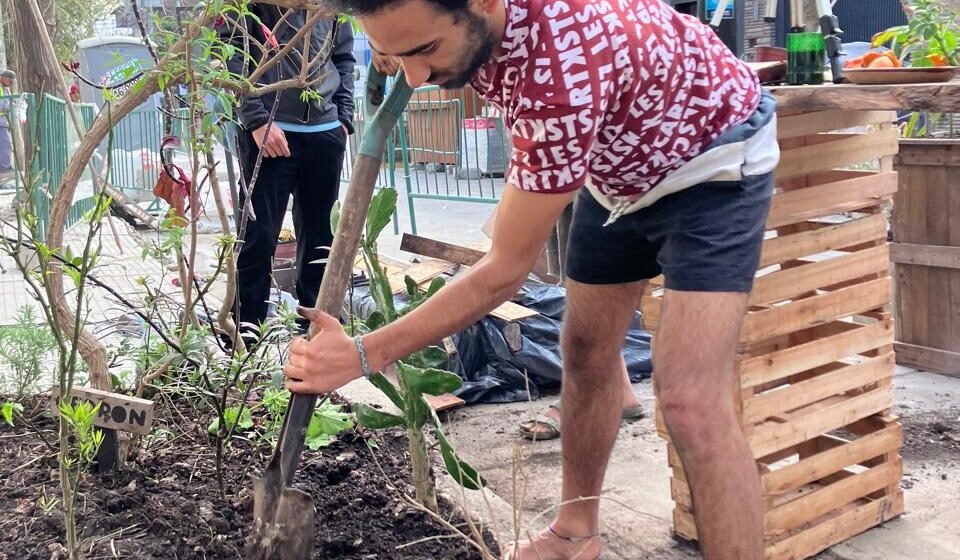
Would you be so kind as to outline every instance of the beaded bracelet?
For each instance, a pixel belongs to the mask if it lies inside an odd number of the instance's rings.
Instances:
[[[369,379],[373,374],[369,367],[363,342],[361,336],[355,336],[354,341],[360,357],[361,368],[363,377]]]

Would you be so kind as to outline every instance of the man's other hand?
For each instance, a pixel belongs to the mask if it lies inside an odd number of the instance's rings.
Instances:
[[[351,381],[361,377],[362,373],[359,352],[354,341],[345,332],[337,319],[321,311],[301,308],[300,314],[311,321],[316,328],[316,334],[308,341],[302,337],[295,338],[290,347],[290,354],[284,369],[285,385],[291,391],[297,393],[319,394],[337,390]]]
[[[267,125],[266,124],[252,131],[253,138],[264,157],[287,157],[291,156],[284,132],[273,123],[269,128],[269,134],[267,134]]]
[[[376,53],[372,53],[372,62],[375,69],[380,73],[391,76],[396,76],[400,66],[399,59],[391,56]]]

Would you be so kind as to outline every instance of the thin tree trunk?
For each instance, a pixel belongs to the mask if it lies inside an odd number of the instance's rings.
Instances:
[[[11,35],[18,77],[18,83],[20,91],[38,94],[46,93],[57,94],[60,77],[60,71],[54,53],[47,53],[45,37],[53,36],[56,29],[55,6],[54,0],[36,0],[42,15],[42,21],[34,16],[33,0],[5,0],[5,13],[9,16],[10,26],[9,31]]]

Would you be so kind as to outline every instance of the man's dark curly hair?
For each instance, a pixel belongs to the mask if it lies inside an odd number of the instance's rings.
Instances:
[[[356,16],[364,16],[374,14],[388,8],[393,7],[409,0],[329,0],[338,13],[344,13]],[[444,12],[453,13],[460,12],[468,7],[469,0],[424,0],[429,4]]]

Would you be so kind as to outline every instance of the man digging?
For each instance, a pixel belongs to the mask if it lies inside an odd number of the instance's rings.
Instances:
[[[548,529],[531,539],[509,545],[503,557],[516,560],[594,559],[600,555],[599,500],[575,500],[599,495],[624,404],[622,342],[647,280],[663,272],[667,288],[653,356],[655,392],[691,485],[699,539],[705,557],[714,560],[755,560],[764,557],[759,476],[733,407],[733,356],[759,256],[773,185],[772,173],[778,161],[773,97],[761,90],[756,76],[727,49],[706,25],[677,13],[661,0],[342,0],[335,8],[358,17],[376,54],[398,58],[410,85],[435,84],[452,89],[469,83],[502,112],[512,136],[513,153],[488,255],[422,306],[400,320],[361,338],[349,339],[336,319],[318,312],[309,316],[322,330],[310,341],[295,339],[285,371],[287,387],[296,392],[331,392],[473,323],[514,294],[536,262],[561,211],[576,198],[566,263],[567,305],[562,337],[563,505]]]

